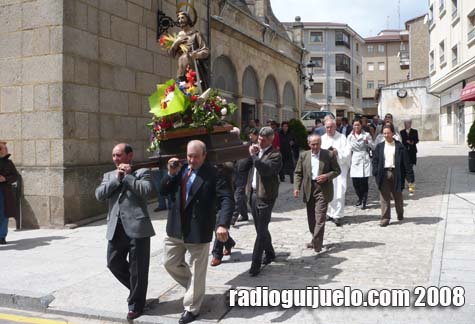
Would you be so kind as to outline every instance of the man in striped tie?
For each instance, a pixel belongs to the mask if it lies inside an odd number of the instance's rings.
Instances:
[[[161,182],[160,193],[164,195],[171,195],[171,207],[168,214],[165,243],[165,267],[168,273],[182,286],[186,289],[183,301],[184,311],[179,321],[182,324],[194,321],[199,314],[205,293],[205,283],[210,243],[216,226],[217,240],[224,242],[228,239],[228,230],[234,209],[234,200],[225,179],[214,166],[210,165],[206,160],[206,146],[201,140],[191,140],[187,146],[187,162],[183,166],[177,158],[171,158],[168,162],[168,173]],[[189,264],[185,262],[185,254],[188,250],[191,256]],[[217,211],[217,206],[221,207]]]

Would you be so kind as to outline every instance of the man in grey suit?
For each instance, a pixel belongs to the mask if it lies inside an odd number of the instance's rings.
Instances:
[[[96,189],[95,193],[97,200],[102,201],[108,200],[109,208],[107,219],[107,236],[108,241],[107,256],[107,266],[113,274],[123,285],[129,289],[127,319],[131,320],[140,316],[145,305],[148,280],[150,253],[150,237],[155,234],[147,209],[147,199],[152,192],[151,174],[149,169],[132,170],[131,165],[133,154],[131,146],[122,142],[114,147],[112,153],[112,158],[117,169],[104,174],[102,182]]]
[[[307,244],[307,248],[313,248],[318,254],[322,249],[325,225],[328,203],[332,201],[333,197],[333,185],[332,180],[338,176],[341,172],[336,157],[333,153],[327,150],[321,149],[321,136],[313,134],[308,137],[308,143],[311,149],[302,153],[301,154],[297,163],[294,176],[294,197],[299,198],[300,189],[303,185],[303,200],[306,204],[309,230],[313,237],[311,242]]]

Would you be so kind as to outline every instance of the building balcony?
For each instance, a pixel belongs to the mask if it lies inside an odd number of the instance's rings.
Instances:
[[[409,68],[410,62],[409,56],[409,52],[406,50],[402,50],[404,51],[400,51],[398,54],[400,61],[400,67],[401,69],[405,69]]]
[[[467,40],[470,44],[472,40],[475,39],[475,27],[471,27],[473,28],[468,32],[467,36]]]
[[[351,73],[351,67],[348,65],[343,64],[341,65],[336,65],[336,71],[345,72],[352,74]]]

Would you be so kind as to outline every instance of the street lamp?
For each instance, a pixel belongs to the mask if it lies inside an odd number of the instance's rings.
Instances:
[[[308,71],[308,75],[306,77],[305,74],[302,78],[304,81],[304,91],[311,89],[311,85],[312,86],[314,82],[313,75],[313,70],[316,66],[316,64],[312,61],[311,61],[304,66],[304,67],[308,69],[310,69],[310,71]],[[305,83],[305,81],[308,81],[308,87]]]

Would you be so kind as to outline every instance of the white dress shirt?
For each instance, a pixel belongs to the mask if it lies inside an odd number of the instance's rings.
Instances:
[[[316,180],[319,174],[319,158],[320,150],[317,154],[311,153],[311,158],[312,176],[312,180]]]
[[[385,140],[384,155],[385,160],[384,163],[384,168],[394,168],[395,166],[395,142],[390,143],[386,141]]]

